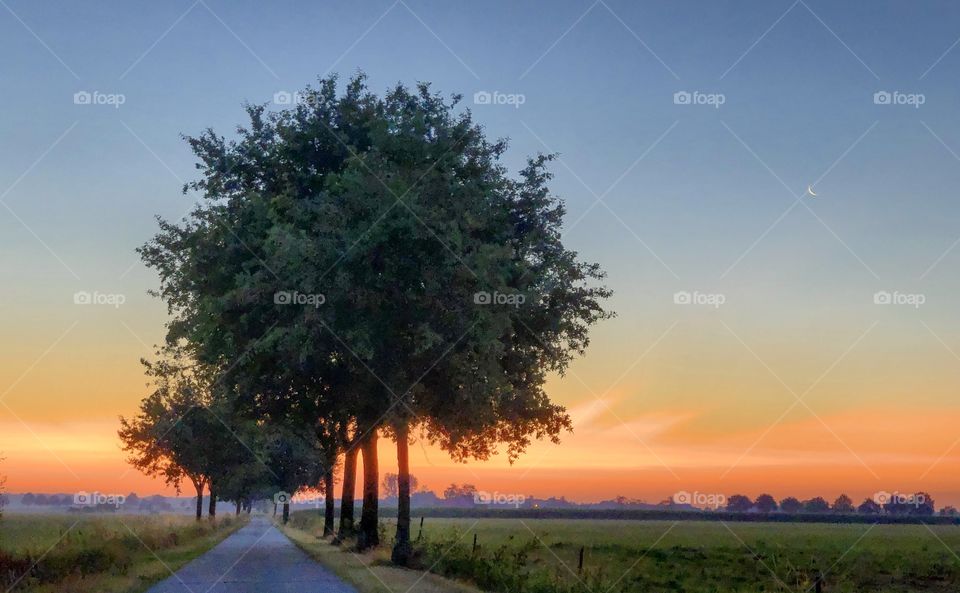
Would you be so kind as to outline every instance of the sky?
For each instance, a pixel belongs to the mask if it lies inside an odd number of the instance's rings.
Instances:
[[[551,397],[568,407],[576,429],[560,445],[537,444],[512,467],[501,457],[482,463],[454,464],[439,451],[415,443],[410,464],[422,483],[439,491],[452,482],[469,482],[486,491],[597,500],[621,495],[656,502],[681,492],[867,497],[878,491],[928,491],[939,504],[960,504],[960,400],[960,320],[956,306],[960,286],[959,121],[960,6],[948,1],[836,3],[823,0],[710,2],[533,1],[472,3],[410,0],[263,3],[248,1],[103,2],[79,4],[0,0],[0,324],[0,467],[9,491],[171,492],[126,466],[116,435],[119,415],[131,415],[147,390],[138,360],[163,338],[165,305],[146,293],[159,282],[133,251],[157,231],[156,215],[179,220],[197,197],[179,192],[196,174],[193,157],[181,136],[211,128],[229,137],[244,118],[243,103],[268,103],[332,73],[367,72],[372,90],[427,80],[443,94],[458,93],[489,136],[510,138],[505,164],[515,172],[536,152],[558,152],[551,189],[567,203],[566,245],[606,269],[616,318],[595,326],[588,354],[547,385]],[[395,455],[384,442],[381,466],[389,472]]]

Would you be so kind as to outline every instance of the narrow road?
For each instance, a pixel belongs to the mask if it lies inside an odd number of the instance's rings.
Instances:
[[[254,517],[248,525],[229,536],[212,549],[183,567],[173,575],[149,589],[147,593],[356,593],[355,589],[341,580],[330,571],[310,558],[292,543],[263,517]]]

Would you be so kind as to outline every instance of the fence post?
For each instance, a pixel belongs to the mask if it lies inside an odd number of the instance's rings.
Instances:
[[[422,536],[424,520],[424,516],[421,516],[420,523],[419,532],[418,534],[417,541],[421,541],[420,540]]]
[[[582,573],[584,557],[584,549],[583,545],[580,549],[579,553],[578,568],[578,574]]]
[[[477,533],[475,533],[473,539],[473,547],[472,552],[475,553],[477,548]]]

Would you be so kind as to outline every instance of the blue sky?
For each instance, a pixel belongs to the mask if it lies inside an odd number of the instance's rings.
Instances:
[[[735,133],[796,193],[815,180],[876,121],[876,127],[818,187],[826,195],[847,197],[817,202],[817,211],[866,263],[866,251],[882,250],[869,266],[880,276],[899,274],[902,248],[935,260],[955,220],[949,194],[953,157],[922,124],[960,151],[960,134],[950,115],[960,96],[953,81],[960,55],[951,52],[930,68],[956,39],[956,7],[946,3],[871,2],[869,8],[829,3],[529,3],[276,3],[109,3],[70,6],[10,1],[1,20],[7,114],[0,158],[5,183],[11,183],[74,122],[78,124],[4,200],[80,275],[101,273],[107,260],[125,270],[126,254],[150,232],[153,212],[175,215],[178,179],[192,178],[191,157],[178,135],[210,126],[227,134],[242,119],[241,101],[269,101],[276,89],[297,89],[324,72],[367,71],[376,90],[395,82],[432,81],[439,91],[464,93],[468,105],[477,89],[525,95],[525,105],[475,107],[475,115],[494,135],[512,138],[511,165],[537,150],[558,150],[567,166],[558,166],[556,190],[568,200],[573,221],[594,201],[586,187],[600,195],[676,121],[669,133],[604,199],[681,278],[720,275],[791,201],[784,187],[733,137]],[[595,259],[611,252],[602,229],[620,225],[602,206],[576,226]],[[127,101],[119,109],[73,105],[76,90],[122,93]],[[922,108],[873,105],[876,90],[925,93]],[[673,105],[676,91],[725,94],[721,108]],[[921,244],[900,245],[880,235],[924,228]],[[828,235],[810,237],[813,243],[847,251]],[[828,267],[845,265],[849,255],[838,253]],[[35,238],[23,236],[22,248],[32,254]],[[934,208],[943,229],[927,227]],[[677,246],[672,238],[679,231],[690,244]]]

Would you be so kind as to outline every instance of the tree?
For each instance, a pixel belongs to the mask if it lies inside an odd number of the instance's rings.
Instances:
[[[803,504],[797,498],[793,497],[788,497],[780,500],[780,508],[782,512],[789,513],[796,513],[802,510]]]
[[[885,511],[890,514],[905,515],[922,515],[927,516],[933,514],[935,509],[934,501],[928,492],[917,492],[911,495],[894,492],[882,506]]]
[[[217,491],[219,496],[222,500],[235,502],[235,514],[239,515],[242,509],[249,507],[252,501],[262,493],[266,497],[272,496],[277,490],[269,470],[263,461],[254,459],[252,454],[244,460],[220,469],[217,473],[221,474]],[[245,435],[250,442],[256,443],[257,439],[250,435]]]
[[[252,414],[286,403],[296,410],[300,397],[311,401],[323,394],[324,418],[340,417],[338,411],[364,424],[353,431],[355,438],[374,439],[377,432],[367,425],[379,419],[388,404],[367,384],[374,382],[369,371],[344,348],[315,307],[286,306],[291,289],[317,298],[325,273],[350,246],[337,230],[336,212],[325,212],[330,204],[324,192],[354,153],[367,149],[374,106],[359,81],[351,84],[342,100],[336,96],[336,79],[326,79],[299,109],[268,115],[262,106],[248,106],[251,128],[240,130],[241,141],[229,144],[211,131],[187,139],[199,160],[203,178],[184,187],[202,192],[205,201],[181,227],[161,220],[161,233],[139,250],[145,262],[159,271],[162,285],[157,294],[166,301],[172,316],[167,337],[183,337],[195,346],[200,360],[230,369],[230,381],[243,385]],[[330,369],[353,374],[349,387],[330,396]],[[346,463],[344,487],[352,484],[353,463]],[[342,443],[342,449],[353,451],[359,442]],[[302,413],[301,424],[320,420]],[[329,284],[339,286],[335,275]],[[309,380],[309,389],[299,389]]]
[[[197,492],[196,519],[201,519],[203,494],[207,480],[194,458],[203,453],[174,438],[173,432],[184,416],[194,410],[194,396],[181,366],[174,362],[162,361],[155,364],[142,359],[146,373],[154,382],[154,391],[141,401],[139,414],[131,419],[120,418],[121,427],[118,432],[123,448],[128,454],[128,462],[146,475],[160,477],[169,485],[174,486],[179,494],[182,480],[188,477]]]
[[[488,143],[468,114],[452,115],[457,98],[448,103],[421,84],[415,93],[398,86],[377,103],[379,121],[371,137],[372,149],[360,159],[348,159],[334,198],[344,234],[360,238],[336,269],[342,279],[350,278],[351,325],[358,319],[377,331],[358,332],[352,346],[383,385],[379,400],[388,404],[384,430],[398,445],[398,516],[394,563],[405,564],[409,554],[409,440],[414,426],[457,458],[487,458],[499,443],[506,443],[512,459],[525,449],[531,436],[555,439],[570,423],[563,409],[550,403],[542,389],[546,371],[562,372],[573,355],[584,351],[588,326],[606,316],[598,302],[610,293],[588,283],[603,276],[596,266],[580,263],[558,240],[564,210],[547,189],[546,156],[530,162],[518,182],[507,178],[497,161],[506,145]],[[374,468],[376,451],[371,440],[362,445],[365,464],[369,453]],[[404,206],[377,224],[402,194]],[[369,516],[365,511],[361,519],[361,536],[369,532],[363,525]],[[521,306],[503,304],[501,296]],[[371,493],[365,488],[365,510]]]
[[[343,540],[353,536],[354,532],[355,498],[357,462],[358,450],[355,446],[348,446],[344,453],[342,486],[341,487],[341,498],[340,519],[334,544]]]
[[[805,512],[816,513],[823,513],[829,511],[830,509],[829,503],[823,498],[818,496],[803,502],[803,509]]]
[[[914,494],[914,499],[916,503],[913,514],[932,516],[935,511],[935,501],[929,493],[920,491]]]
[[[834,502],[832,506],[832,510],[837,513],[842,513],[847,514],[855,511],[852,499],[845,494],[841,494]]]
[[[759,512],[768,513],[776,511],[778,507],[776,500],[770,494],[760,494],[753,504]]]
[[[183,225],[161,222],[161,234],[139,250],[147,264],[161,272],[161,294],[174,316],[169,335],[188,338],[205,362],[227,367],[261,404],[290,392],[295,399],[321,397],[320,417],[353,424],[351,441],[339,443],[348,453],[358,446],[363,459],[363,499],[358,546],[377,545],[378,460],[376,444],[381,432],[396,441],[399,468],[396,562],[404,564],[409,553],[408,443],[415,430],[459,460],[488,457],[504,442],[512,461],[536,438],[556,439],[571,424],[563,408],[552,403],[542,388],[548,372],[563,372],[572,357],[586,350],[588,326],[608,316],[599,305],[610,291],[590,284],[603,276],[597,265],[583,263],[559,241],[564,208],[546,189],[548,156],[532,159],[516,181],[507,177],[498,161],[507,145],[488,142],[468,113],[452,115],[457,98],[447,102],[421,84],[414,93],[398,86],[381,99],[368,92],[360,75],[338,97],[335,78],[323,79],[296,108],[268,114],[262,106],[249,106],[250,125],[231,143],[209,131],[189,141],[200,162],[202,179],[187,186],[203,193],[206,200]],[[345,460],[344,494],[352,483],[353,464]],[[308,390],[289,389],[303,377],[315,382]]]
[[[383,495],[388,498],[397,497],[399,492],[398,483],[398,474],[389,472],[384,475],[381,486],[381,490]],[[419,488],[419,482],[415,475],[409,474],[409,488],[411,492],[416,492]]]
[[[6,476],[0,474],[0,517],[2,517],[4,507],[7,501],[6,492],[5,493]],[[5,459],[0,456],[0,463]]]
[[[738,494],[734,494],[727,499],[726,510],[732,512],[747,512],[753,507],[753,503],[748,496]]]
[[[210,410],[213,380],[211,370],[200,365],[191,365],[184,352],[173,347],[164,351],[165,356],[155,362],[142,360],[146,373],[154,383],[154,391],[141,401],[139,413],[131,419],[121,417],[119,435],[123,448],[128,454],[128,462],[147,475],[159,477],[180,491],[181,482],[187,478],[196,490],[196,518],[201,519],[204,488],[209,487],[211,496],[209,511],[215,515],[216,493],[214,479],[222,476],[216,472],[223,467],[223,455],[238,449],[231,446],[234,436],[221,418]]]
[[[443,493],[444,501],[455,506],[473,506],[475,503],[475,498],[477,491],[476,487],[471,484],[467,484],[459,485],[454,483],[447,487]]]
[[[863,502],[857,507],[857,512],[863,514],[879,514],[882,510],[881,505],[877,503],[874,499],[870,498],[865,498]]]

